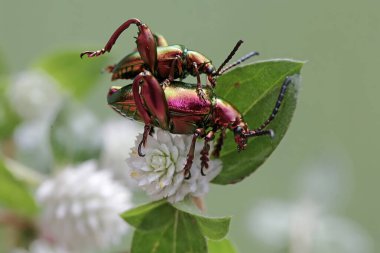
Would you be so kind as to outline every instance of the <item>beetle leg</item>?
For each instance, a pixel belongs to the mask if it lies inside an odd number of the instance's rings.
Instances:
[[[180,56],[177,55],[173,60],[170,68],[170,72],[168,78],[165,79],[161,84],[163,88],[164,88],[170,85],[170,83],[174,81],[175,72],[175,68],[177,65],[179,73],[183,72],[182,71],[182,65],[180,60]]]
[[[194,156],[195,146],[196,140],[204,131],[203,127],[198,129],[197,128],[195,132],[193,135],[192,140],[188,154],[186,163],[184,167],[184,171],[185,179],[190,179],[191,177],[191,175],[190,170],[193,162]]]
[[[210,130],[206,135],[204,139],[204,144],[203,148],[200,153],[201,155],[201,159],[200,157],[201,163],[201,173],[204,177],[205,175],[203,168],[208,169],[209,165],[208,166],[209,156],[209,152],[210,148],[209,141],[213,140],[214,138],[215,132],[214,130]]]
[[[196,76],[197,80],[197,86],[196,91],[199,98],[205,101],[206,101],[204,95],[205,97],[205,94],[202,88],[202,84],[200,79],[200,75],[198,69],[197,63],[195,62],[192,63],[194,71],[194,72]]]
[[[138,152],[139,156],[143,157],[146,155],[144,154],[143,154],[141,150],[142,146],[146,147],[145,146],[146,142],[148,136],[152,130],[154,128],[150,125],[145,125],[144,128],[143,138],[142,139],[138,146]]]
[[[106,52],[110,52],[113,46],[123,31],[129,28],[130,25],[133,24],[137,25],[138,29],[138,35],[136,39],[137,48],[141,57],[145,64],[149,66],[151,71],[154,73],[156,72],[157,60],[157,46],[155,37],[147,25],[143,24],[139,19],[129,19],[120,26],[112,35],[107,43],[104,48],[96,51],[86,51],[80,54],[81,59],[85,54],[89,57],[94,57],[102,55]]]
[[[159,127],[165,130],[169,130],[169,119],[168,106],[166,98],[164,92],[156,78],[152,76],[150,72],[144,71],[137,76],[132,84],[132,88],[133,94],[137,109],[146,125],[153,125],[153,121],[157,121]]]
[[[219,158],[221,149],[224,143],[224,139],[226,135],[226,130],[224,127],[221,131],[221,132],[217,140],[216,144],[212,153],[213,157],[218,158]]]
[[[88,57],[92,57],[101,55],[105,53],[106,52],[110,52],[113,46],[118,38],[124,30],[128,29],[128,27],[132,24],[136,24],[139,28],[142,24],[143,25],[139,19],[129,19],[120,26],[112,35],[107,43],[103,49],[95,51],[86,51],[80,54],[81,59],[84,55],[88,55]]]
[[[180,60],[180,56],[177,55],[173,61],[171,66],[169,76],[168,78],[170,82],[174,81],[175,72],[175,68],[177,65],[179,73],[183,72],[182,71],[182,65]]]

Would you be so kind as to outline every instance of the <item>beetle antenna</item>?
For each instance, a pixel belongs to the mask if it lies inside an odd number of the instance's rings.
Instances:
[[[228,56],[220,66],[217,71],[212,75],[217,76],[221,75],[220,74],[220,72],[225,65],[230,61],[233,56],[237,51],[243,42],[242,40],[239,40],[236,44],[235,46]]]
[[[268,118],[260,127],[252,131],[258,132],[262,131],[265,127],[269,125],[269,124],[275,117],[278,112],[284,97],[286,91],[288,86],[291,82],[291,79],[288,77],[286,77],[281,87],[281,90],[276,102],[276,103],[271,115]]]
[[[238,60],[230,65],[222,69],[218,74],[219,77],[221,75],[230,69],[242,63],[248,59],[254,56],[259,55],[259,53],[255,51],[253,51],[242,57]]]
[[[248,131],[250,132],[243,135],[246,137],[251,137],[256,136],[269,135],[272,139],[274,136],[274,131],[271,129],[267,130],[254,130]]]

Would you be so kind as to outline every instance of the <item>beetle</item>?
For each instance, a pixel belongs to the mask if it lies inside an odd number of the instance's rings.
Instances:
[[[168,46],[166,41],[162,36],[158,36],[151,32],[148,26],[144,24],[138,19],[132,18],[123,23],[112,35],[104,48],[96,51],[86,51],[80,54],[81,58],[85,55],[92,57],[100,56],[106,52],[110,52],[113,46],[123,31],[129,28],[130,24],[135,24],[138,29],[138,35],[136,39],[137,51],[131,53],[124,57],[120,62],[113,66],[108,67],[107,70],[112,73],[112,80],[119,79],[134,79],[137,75],[145,70],[149,70],[152,74],[163,86],[167,85],[175,79],[179,78],[183,79],[190,74],[191,75],[197,77],[197,83],[196,92],[201,99],[204,96],[202,88],[202,84],[199,77],[200,73],[205,73],[208,77],[209,84],[214,88],[216,84],[216,78],[232,67],[248,59],[253,56],[258,55],[258,52],[252,52],[239,59],[237,64],[233,64],[225,68],[224,67],[236,52],[243,42],[242,40],[239,40],[236,45],[221,66],[216,70],[209,59],[205,56],[197,51],[189,50],[182,45],[174,45]]]
[[[196,138],[204,138],[204,144],[201,154],[201,174],[205,175],[203,169],[208,168],[209,154],[209,142],[214,139],[215,134],[218,130],[221,132],[214,149],[213,154],[215,157],[219,157],[227,128],[233,132],[238,151],[244,150],[247,145],[247,139],[251,137],[265,135],[274,136],[273,130],[269,129],[265,129],[274,118],[278,112],[288,86],[291,82],[291,79],[287,77],[283,82],[275,105],[271,114],[265,122],[259,127],[253,130],[249,129],[248,125],[244,120],[242,115],[232,104],[217,96],[209,86],[204,88],[205,99],[201,100],[194,92],[197,86],[196,84],[190,84],[178,81],[175,81],[163,89],[165,98],[157,102],[154,95],[151,95],[150,91],[161,87],[157,81],[146,71],[141,73],[135,78],[134,83],[123,87],[114,86],[110,88],[107,98],[109,105],[118,113],[128,118],[143,122],[145,123],[143,137],[138,147],[138,155],[144,156],[141,149],[145,144],[148,136],[154,127],[159,127],[174,134],[191,134],[193,135],[186,162],[184,169],[185,179],[191,178],[190,169],[193,162]],[[143,97],[143,99],[136,99],[136,97]],[[162,103],[163,100],[168,103]]]

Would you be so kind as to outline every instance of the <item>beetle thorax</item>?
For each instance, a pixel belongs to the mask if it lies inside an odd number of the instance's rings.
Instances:
[[[231,130],[236,126],[242,122],[242,117],[238,110],[232,106],[232,105],[225,101],[217,97],[216,102],[214,109],[213,116],[215,124],[222,128],[230,128]]]
[[[196,74],[193,69],[193,65],[191,64],[196,63],[197,65],[198,71],[201,73],[209,74],[211,75],[215,70],[215,69],[211,63],[211,61],[206,57],[200,53],[198,52],[189,50],[187,53],[186,58],[187,68],[193,76]]]

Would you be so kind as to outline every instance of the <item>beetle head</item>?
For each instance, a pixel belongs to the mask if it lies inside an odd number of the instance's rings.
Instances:
[[[236,125],[232,126],[232,129],[234,133],[234,138],[237,145],[238,152],[239,151],[244,150],[247,146],[247,138],[246,134],[248,130],[248,127],[246,123],[240,120],[236,120],[239,122]]]

